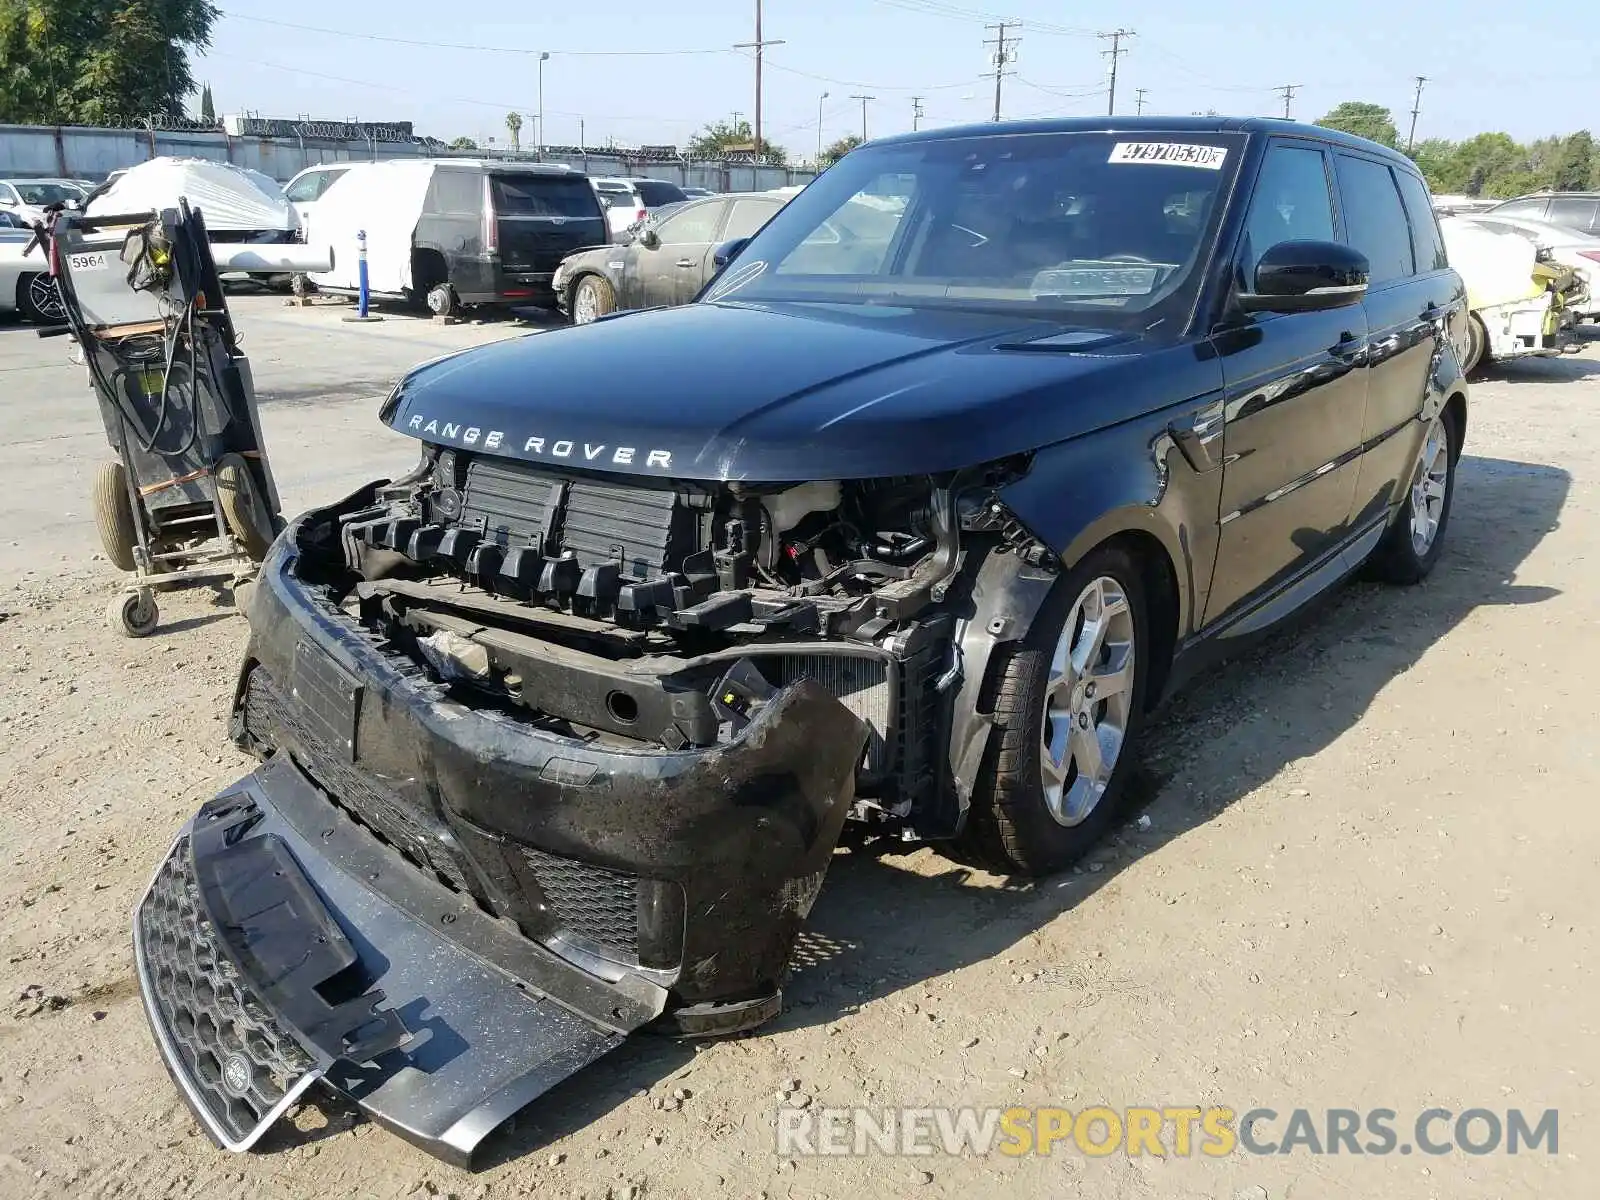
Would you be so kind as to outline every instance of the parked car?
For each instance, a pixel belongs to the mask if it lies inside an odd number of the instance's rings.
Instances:
[[[1578,232],[1600,235],[1600,192],[1543,192],[1531,194],[1500,203],[1485,211],[1494,215],[1518,217],[1544,221]]]
[[[33,236],[32,231],[0,231],[0,312],[16,312],[31,323],[56,324],[64,320],[65,314],[43,250],[36,245],[29,249]]]
[[[585,324],[613,311],[687,303],[695,297],[715,271],[714,250],[721,242],[753,236],[783,205],[784,199],[763,192],[692,200],[661,209],[621,244],[582,249],[563,260],[552,281],[559,307],[577,324]]]
[[[0,179],[0,210],[18,218],[24,226],[30,228],[37,222],[43,220],[47,206],[65,201],[82,202],[85,192],[75,181],[63,179]]]
[[[671,204],[680,203],[689,198],[683,189],[667,181],[636,177],[596,177],[593,181],[595,190],[605,204],[608,226],[614,238],[623,234],[654,211]]]
[[[366,231],[371,293],[423,303],[438,316],[451,316],[465,306],[528,304],[554,306],[551,279],[562,258],[575,249],[607,241],[606,216],[587,176],[562,165],[440,159],[355,164],[319,197],[309,244],[332,248],[333,269],[309,276],[319,290],[350,294],[358,288],[357,233]]]
[[[719,194],[709,189],[700,187],[683,187],[681,189],[687,198],[693,199],[708,198]]]
[[[1180,680],[1363,568],[1402,585],[1427,577],[1443,552],[1467,417],[1465,300],[1414,165],[1396,152],[1331,130],[1276,121],[1126,117],[937,129],[873,142],[846,155],[752,236],[724,245],[725,267],[695,301],[464,351],[410,371],[379,409],[383,423],[420,441],[416,468],[296,519],[261,566],[230,729],[265,764],[193,819],[139,910],[135,952],[157,1042],[201,1117],[235,1145],[258,1136],[292,1100],[293,1077],[241,1107],[215,1083],[215,1063],[249,1086],[261,1047],[229,1026],[202,1063],[177,1035],[203,988],[162,991],[160,965],[231,931],[181,901],[201,878],[209,911],[280,913],[227,977],[232,1004],[271,988],[275,1046],[314,1045],[287,1075],[358,1082],[357,1101],[384,1124],[459,1162],[504,1117],[648,1024],[686,1034],[729,1034],[777,1014],[788,958],[848,819],[860,835],[929,840],[1010,873],[1059,871],[1114,825],[1151,707]],[[453,1030],[448,1048],[407,1032],[423,1010]],[[359,999],[317,988],[333,974],[372,989]]]
[[[1474,222],[1489,228],[1517,232],[1547,251],[1553,260],[1573,270],[1582,283],[1584,295],[1570,306],[1581,319],[1600,319],[1600,236],[1579,233],[1569,228],[1544,221],[1492,213],[1481,213],[1471,216]]]
[[[308,240],[309,219],[317,201],[333,182],[350,169],[350,163],[332,163],[308,167],[296,174],[283,189],[285,197],[293,207],[298,219],[302,240]]]
[[[1526,356],[1550,356],[1577,350],[1575,306],[1584,294],[1574,271],[1556,262],[1550,252],[1523,233],[1483,222],[1476,217],[1445,217],[1440,223],[1451,263],[1465,281],[1469,310],[1467,347],[1461,353],[1462,368],[1469,373],[1487,364]]]
[[[0,209],[0,229],[13,229],[20,230],[30,228],[25,219],[17,213],[8,210]]]

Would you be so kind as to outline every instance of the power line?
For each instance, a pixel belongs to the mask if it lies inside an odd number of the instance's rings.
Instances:
[[[1407,153],[1411,152],[1414,146],[1417,121],[1420,114],[1420,103],[1424,85],[1427,81],[1427,77],[1420,75],[1415,77],[1416,89],[1414,100],[1414,106],[1411,112],[1411,121],[1407,144]]]
[[[1296,92],[1304,85],[1296,84],[1286,84],[1274,89],[1283,97],[1283,119],[1289,119],[1291,115],[1291,105]]]
[[[994,65],[993,75],[995,85],[993,121],[1001,121],[1002,82],[1005,75],[1010,73],[1005,70],[1006,64],[1015,61],[1015,46],[1018,39],[1012,38],[1008,46],[1007,35],[1008,22],[1002,21],[984,28],[996,30],[996,38],[984,40],[985,45],[993,45],[995,49],[992,60]]]
[[[753,49],[755,65],[755,92],[753,138],[753,153],[755,162],[759,165],[762,160],[762,81],[763,54],[766,46],[784,44],[783,39],[762,39],[762,0],[755,0],[755,41],[748,43],[737,44],[732,49],[739,50]]]
[[[919,93],[971,87],[976,79],[969,79],[941,84],[893,85],[865,81],[841,79],[792,67],[769,59],[765,62],[768,68],[809,79],[842,87],[846,86],[868,89],[875,91],[915,92]],[[746,58],[754,57],[737,50]],[[987,78],[986,74],[978,77],[978,79]]]
[[[506,46],[441,42],[314,26],[224,11],[219,15],[238,20],[330,36],[435,49],[532,55],[543,53],[565,57],[668,57],[723,54],[730,52],[725,48],[672,50],[586,51],[581,50],[545,51]]]
[[[1148,89],[1140,87],[1136,89],[1136,115],[1142,115],[1146,102],[1146,97],[1148,93]]]
[[[1102,33],[1097,36],[1111,41],[1111,50],[1101,52],[1110,60],[1110,74],[1108,108],[1108,115],[1114,115],[1119,57],[1128,52],[1122,45],[1123,39],[1136,36],[1135,32],[1120,27],[1108,33]]]
[[[869,101],[876,100],[876,96],[861,94],[854,94],[850,98],[861,102],[862,122],[862,142],[868,141],[867,105]]]

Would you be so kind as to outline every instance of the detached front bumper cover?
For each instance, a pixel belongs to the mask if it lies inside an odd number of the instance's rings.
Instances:
[[[146,1011],[170,1073],[214,1141],[245,1150],[318,1079],[352,1096],[371,1117],[440,1157],[466,1165],[483,1137],[515,1111],[652,1022],[705,1032],[746,1027],[778,1011],[780,977],[849,807],[867,730],[841,703],[808,681],[781,690],[732,742],[694,751],[644,752],[605,747],[462,705],[338,609],[325,587],[300,578],[296,561],[337,536],[338,514],[360,507],[370,491],[292,524],[263,565],[251,606],[252,635],[235,707],[235,736],[268,759],[263,767],[203,807],[184,828],[135,912],[135,952]]]

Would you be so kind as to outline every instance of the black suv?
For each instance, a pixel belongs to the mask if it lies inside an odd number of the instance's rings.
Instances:
[[[324,1076],[437,1153],[463,1156],[493,1123],[647,1022],[698,1035],[750,1027],[775,1013],[789,953],[843,830],[925,839],[1007,872],[1053,872],[1083,852],[1112,823],[1148,711],[1179,677],[1364,567],[1397,584],[1422,580],[1441,554],[1468,411],[1458,356],[1468,317],[1420,176],[1400,154],[1329,130],[1267,120],[1113,119],[989,125],[890,138],[850,152],[741,245],[695,304],[631,313],[468,351],[415,369],[383,405],[382,420],[423,443],[415,470],[301,517],[280,537],[261,572],[233,717],[235,738],[267,762],[191,821],[138,915],[142,984],[169,1063],[218,1137],[253,1138],[301,1079]],[[161,972],[194,971],[185,938],[237,964],[227,987],[277,1015],[260,1038],[191,1045],[181,1033],[214,1020]],[[228,914],[269,912],[244,938]]]

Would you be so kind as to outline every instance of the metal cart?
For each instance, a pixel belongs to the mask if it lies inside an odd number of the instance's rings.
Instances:
[[[156,591],[211,582],[240,593],[282,525],[277,489],[264,450],[249,363],[241,353],[201,214],[181,201],[177,210],[91,218],[70,210],[57,213],[42,232],[66,314],[66,327],[44,333],[70,333],[81,349],[115,458],[100,465],[92,496],[97,527],[108,559],[132,575],[107,608],[108,623],[124,636],[145,637],[158,626]]]

